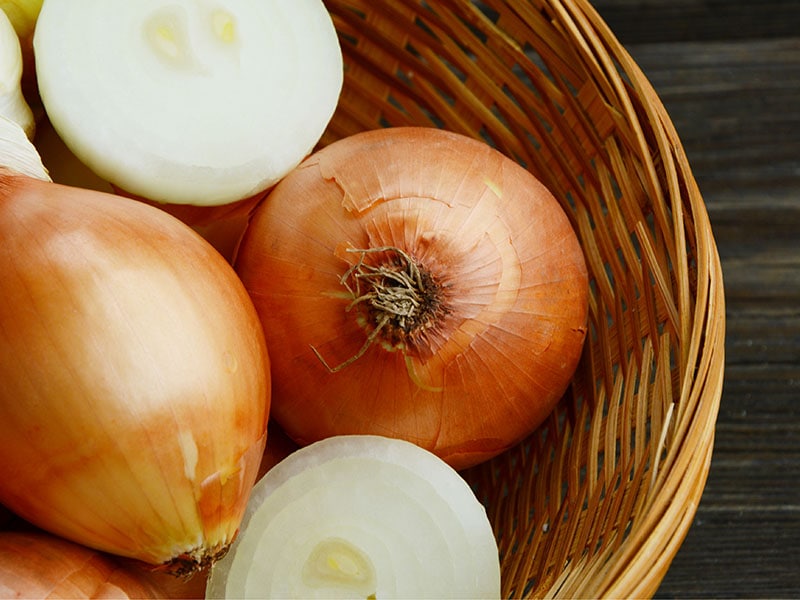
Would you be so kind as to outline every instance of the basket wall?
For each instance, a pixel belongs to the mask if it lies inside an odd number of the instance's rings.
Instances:
[[[664,108],[640,70],[587,2],[576,0],[325,0],[338,30],[345,57],[345,83],[340,104],[322,144],[363,130],[387,126],[422,125],[441,127],[487,141],[531,170],[560,199],[581,240],[591,275],[590,330],[582,360],[571,388],[549,420],[527,442],[487,463],[464,473],[485,503],[499,540],[504,597],[640,597],[654,594],[691,523],[707,477],[722,385],[724,354],[724,299],[719,259],[706,211],[677,135]]]

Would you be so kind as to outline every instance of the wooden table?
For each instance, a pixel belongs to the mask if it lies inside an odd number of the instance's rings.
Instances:
[[[594,0],[595,7],[642,68],[659,93],[678,130],[707,205],[722,261],[727,304],[726,375],[718,422],[714,454],[706,489],[691,529],[656,597],[666,598],[800,598],[800,0]]]

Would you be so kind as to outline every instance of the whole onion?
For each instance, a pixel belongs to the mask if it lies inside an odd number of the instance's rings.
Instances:
[[[396,437],[417,443],[460,469],[487,459],[517,443],[543,421],[563,394],[578,363],[587,329],[588,279],[583,253],[569,220],[554,196],[527,170],[482,142],[432,128],[392,128],[356,134],[318,151],[282,180],[253,214],[234,265],[255,303],[270,347],[281,348],[272,355],[273,399],[272,414],[294,440],[304,445],[337,434],[372,434]]]
[[[38,526],[86,546],[156,564],[179,574],[201,569],[224,553],[236,534],[264,449],[269,405],[269,361],[261,327],[247,293],[227,262],[202,238],[178,220],[153,207],[113,195],[54,184],[0,169],[0,398],[0,502]]]
[[[109,556],[63,539],[42,532],[30,531],[2,531],[0,535],[0,598],[22,598],[33,600],[38,598],[59,599],[94,598],[168,598],[167,591],[147,575],[119,563]]]

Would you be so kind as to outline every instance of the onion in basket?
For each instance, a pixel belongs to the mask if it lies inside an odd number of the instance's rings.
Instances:
[[[254,487],[240,534],[228,555],[211,568],[207,598],[498,598],[500,594],[500,571],[497,545],[484,509],[462,477],[439,458],[409,442],[378,436],[336,436],[298,450],[272,468]]]
[[[273,356],[273,416],[300,445],[338,434],[377,434],[407,439],[433,452],[460,469],[498,455],[534,430],[547,416],[564,393],[580,357],[587,327],[588,279],[583,253],[569,220],[552,194],[524,168],[480,141],[432,128],[395,128],[359,133],[318,151],[280,182],[254,213],[234,265],[254,301],[271,347],[280,349]]]
[[[37,532],[4,532],[0,533],[0,598],[98,598],[102,597],[129,598],[165,598],[166,594],[152,583],[125,569],[110,558],[90,549],[56,537]]]
[[[71,151],[98,175],[128,195],[153,202],[190,224],[203,228],[214,222],[224,223],[207,235],[221,234],[220,250],[227,254],[241,232],[246,214],[269,187],[295,166],[315,147],[336,107],[343,80],[342,57],[334,25],[321,0],[253,0],[198,2],[191,0],[48,0],[41,9],[33,38],[40,95],[50,121]]]
[[[189,582],[146,570],[138,566],[49,534],[35,531],[0,531],[0,598],[48,599],[109,598],[122,599],[172,598],[201,598],[200,578]]]
[[[122,197],[55,184],[0,167],[0,477],[0,502],[37,526],[88,546],[159,565],[176,572],[191,572],[212,562],[235,537],[263,453],[269,404],[268,355],[256,312],[232,268],[212,247],[186,225],[162,211]],[[15,138],[0,131],[0,158],[7,146],[14,152],[25,150],[25,136],[17,125]],[[35,174],[35,160],[15,162],[22,169]]]

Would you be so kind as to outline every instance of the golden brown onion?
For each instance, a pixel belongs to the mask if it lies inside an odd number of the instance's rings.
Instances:
[[[46,533],[25,531],[27,532],[0,532],[0,598],[45,599],[110,598],[168,598],[167,591],[142,572],[118,563],[112,557]]]
[[[63,186],[0,171],[0,421],[0,502],[40,527],[91,547],[184,572],[200,568],[225,551],[237,531],[263,453],[269,404],[268,357],[258,318],[243,286],[228,263],[196,233],[176,219],[153,207],[109,194]]]
[[[142,580],[127,572],[109,557],[85,547],[44,533],[18,532],[0,532],[0,597],[34,599],[59,598],[166,598],[164,592],[148,581]]]
[[[313,155],[282,181],[255,211],[234,264],[257,307],[272,353],[273,415],[295,441],[305,444],[336,434],[375,434],[407,439],[437,454],[458,468],[473,465],[510,447],[540,424],[563,394],[579,360],[587,325],[588,281],[583,254],[568,218],[550,192],[522,167],[482,142],[444,131],[425,128],[396,128],[361,133],[333,144]]]

